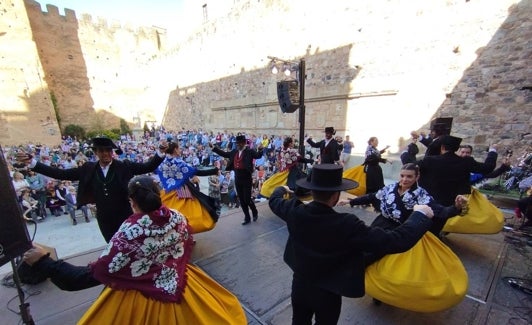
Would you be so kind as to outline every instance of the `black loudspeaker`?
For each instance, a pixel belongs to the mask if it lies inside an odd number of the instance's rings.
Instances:
[[[282,113],[292,113],[296,111],[299,107],[299,86],[297,80],[286,80],[277,83],[277,90],[278,100]]]
[[[14,189],[2,148],[0,145],[0,266],[5,264],[16,257],[21,255],[26,251],[32,247],[32,245],[25,223],[22,216],[22,211]]]

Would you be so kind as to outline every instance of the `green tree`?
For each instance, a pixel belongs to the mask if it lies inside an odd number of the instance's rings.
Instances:
[[[86,132],[84,128],[82,126],[74,124],[70,124],[66,126],[64,130],[64,135],[67,136],[75,137],[78,139],[85,139],[86,137]]]
[[[120,134],[127,134],[131,133],[131,130],[129,125],[124,119],[120,119]]]

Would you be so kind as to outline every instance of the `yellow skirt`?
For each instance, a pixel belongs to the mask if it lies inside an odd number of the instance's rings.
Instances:
[[[208,325],[217,324],[226,325],[246,325],[247,321],[240,303],[236,297],[198,268],[189,264],[187,268],[187,282],[181,303],[165,303],[147,298],[138,291],[134,290],[114,290],[107,287],[80,320],[77,324],[108,324],[149,325],[153,324]]]
[[[366,174],[364,171],[364,165],[359,165],[346,170],[343,173],[343,178],[349,179],[358,182],[358,187],[346,191],[353,195],[360,196],[366,194]]]
[[[367,294],[390,305],[408,310],[420,312],[436,312],[452,307],[461,301],[467,292],[468,284],[468,275],[461,261],[450,249],[431,233],[427,232],[415,246],[408,251],[403,253],[387,255],[378,261],[366,268],[365,277],[365,289]]]
[[[289,170],[285,170],[287,171],[279,172],[274,174],[263,183],[261,189],[260,194],[265,197],[269,198],[273,192],[277,187],[287,185]]]
[[[167,207],[178,211],[184,215],[192,229],[193,233],[198,233],[207,231],[212,229],[215,227],[215,223],[209,213],[197,199],[193,198],[188,198],[182,199],[178,198],[175,191],[166,192],[161,189],[160,196],[161,194],[162,203]]]
[[[481,193],[477,190],[473,188],[468,201],[468,212],[463,216],[457,216],[449,219],[446,223],[442,231],[452,233],[479,234],[494,234],[500,232],[504,225],[504,216],[501,210],[494,205]]]

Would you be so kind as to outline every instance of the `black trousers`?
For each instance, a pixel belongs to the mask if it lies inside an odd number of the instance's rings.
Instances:
[[[340,295],[324,290],[313,285],[309,282],[301,280],[294,275],[292,285],[292,292],[291,296],[293,313],[292,322],[293,325],[311,325],[313,316],[315,317],[315,325],[336,325],[340,316],[342,300]]]
[[[240,202],[241,208],[243,212],[245,217],[245,221],[250,221],[249,209],[251,209],[254,216],[258,214],[258,212],[253,200],[251,199],[252,187],[252,177],[248,170],[235,169],[235,187]]]

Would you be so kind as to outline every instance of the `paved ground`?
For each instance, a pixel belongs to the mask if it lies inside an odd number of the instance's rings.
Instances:
[[[503,278],[509,276],[532,279],[532,247],[527,246],[526,237],[507,232],[494,235],[469,235],[451,234],[444,240],[461,259],[469,275],[469,287],[467,296],[461,303],[445,311],[427,314],[408,311],[385,305],[374,306],[369,296],[359,299],[344,298],[340,324],[532,324],[532,297],[507,285]],[[196,241],[192,261],[220,283],[237,295],[246,311],[249,324],[262,324],[281,325],[290,324],[291,315],[290,298],[291,272],[281,258],[288,233],[285,224],[270,211],[266,201],[258,204],[260,219],[256,222],[244,227],[240,223],[243,217],[240,209],[226,210],[213,231],[195,235]],[[60,258],[64,258],[75,264],[83,265],[96,258],[105,244],[94,220],[90,223],[81,222],[76,226],[71,225],[66,215],[39,224],[34,241],[55,247]],[[36,324],[74,324],[98,296],[101,287],[75,292],[62,292],[47,281],[36,286],[24,285],[25,295]],[[17,290],[3,285],[0,289],[0,324],[20,324]],[[352,211],[368,224],[376,216],[370,209],[348,208],[343,207],[337,209]],[[11,268],[9,264],[0,269],[0,275],[9,272]]]

